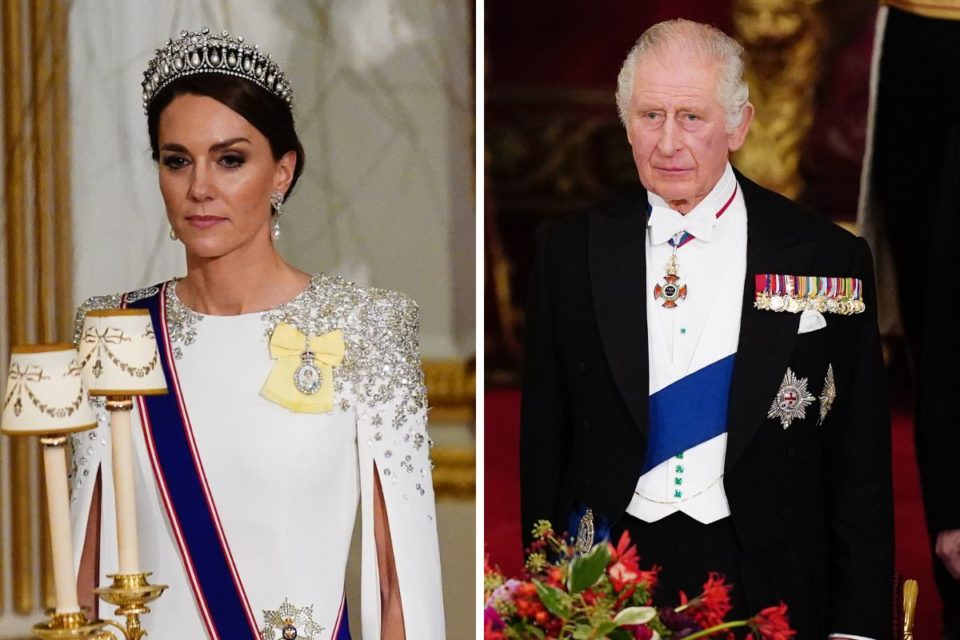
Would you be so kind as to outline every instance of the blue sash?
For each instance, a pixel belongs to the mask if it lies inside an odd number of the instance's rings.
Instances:
[[[664,461],[684,451],[726,432],[728,402],[735,355],[731,355],[678,380],[650,396],[649,401],[649,440],[641,474],[646,473]]]
[[[351,640],[347,607],[345,597],[342,601],[341,608],[332,637],[332,640]]]
[[[141,396],[137,398],[145,436],[154,472],[170,522],[175,532],[179,551],[187,571],[197,603],[211,638],[227,640],[260,640],[261,636],[220,524],[219,518],[196,452],[189,417],[180,394],[179,382],[171,355],[171,348],[163,305],[165,285],[158,286],[159,292],[124,306],[148,309],[158,337],[160,360],[171,391],[168,395]]]

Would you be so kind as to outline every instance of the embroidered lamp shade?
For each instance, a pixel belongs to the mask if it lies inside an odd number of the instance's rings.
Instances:
[[[167,393],[167,386],[159,358],[158,348],[152,321],[148,311],[144,309],[112,309],[108,310],[90,310],[86,315],[79,343],[79,350],[84,382],[91,395],[99,396],[159,395]]]
[[[90,406],[88,395],[83,385],[77,351],[72,344],[56,344],[20,346],[12,348],[9,372],[2,398],[3,406],[0,421],[0,431],[7,435],[40,435],[61,434],[92,429],[96,424],[96,419]]]

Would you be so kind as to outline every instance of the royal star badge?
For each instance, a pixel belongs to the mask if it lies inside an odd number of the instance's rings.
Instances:
[[[286,598],[278,610],[263,610],[265,626],[261,631],[261,640],[317,640],[324,628],[313,620],[313,606],[299,608],[293,605]]]
[[[820,415],[818,425],[822,425],[836,398],[836,391],[834,375],[832,364],[828,364],[828,368],[821,395],[819,396],[820,406]]]
[[[767,417],[779,419],[784,429],[788,428],[794,419],[802,419],[806,417],[806,410],[816,399],[808,390],[808,382],[806,378],[798,378],[788,367],[778,392],[768,412]]]

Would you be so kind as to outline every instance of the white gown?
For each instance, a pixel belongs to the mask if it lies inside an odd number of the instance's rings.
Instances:
[[[267,312],[227,316],[197,315],[179,302],[173,281],[155,295],[163,296],[175,366],[199,455],[219,518],[257,628],[265,640],[283,637],[275,613],[285,606],[286,618],[296,618],[297,638],[312,640],[336,638],[339,624],[346,625],[344,579],[348,553],[358,502],[362,509],[362,638],[380,638],[380,594],[373,526],[373,478],[379,472],[391,532],[407,639],[444,638],[439,560],[426,419],[426,399],[418,351],[418,315],[415,303],[393,291],[360,288],[341,279],[316,274],[307,289],[287,303]],[[154,474],[136,406],[132,413],[139,544],[141,569],[153,571],[151,582],[170,586],[142,622],[153,638],[218,638],[203,621]],[[334,410],[325,414],[297,413],[264,399],[259,392],[273,364],[268,349],[269,334],[280,321],[292,324],[305,334],[317,336],[341,328],[346,351],[342,363],[334,369]],[[105,574],[117,572],[116,526],[114,517],[108,415],[98,407],[98,428],[74,436],[71,501],[77,565],[97,472],[102,474],[100,585],[110,584]],[[119,307],[121,295],[89,299],[78,312],[78,333],[86,309]],[[128,303],[151,293],[153,288],[127,294]],[[112,615],[111,607],[101,602],[101,614]]]

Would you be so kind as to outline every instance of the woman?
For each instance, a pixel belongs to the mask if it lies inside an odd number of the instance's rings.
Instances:
[[[173,403],[179,410],[167,414],[156,399],[145,401],[134,427],[141,562],[154,583],[170,585],[143,624],[157,638],[350,638],[345,607],[344,574],[357,505],[361,505],[363,563],[362,610],[363,638],[443,638],[443,621],[435,517],[425,421],[426,400],[418,351],[418,313],[414,302],[395,292],[361,288],[337,278],[303,273],[283,260],[272,243],[280,233],[282,207],[303,170],[304,154],[293,125],[291,90],[277,64],[238,38],[204,32],[187,33],[158,51],[144,75],[143,95],[152,152],[173,238],[185,245],[188,275],[138,292],[88,299],[78,314],[78,341],[84,313],[89,309],[135,306],[151,309]],[[72,499],[83,592],[116,571],[112,487],[106,415],[94,433],[76,439]],[[163,439],[186,433],[181,450]],[[203,491],[183,491],[185,476]],[[206,525],[214,542],[201,534]]]

